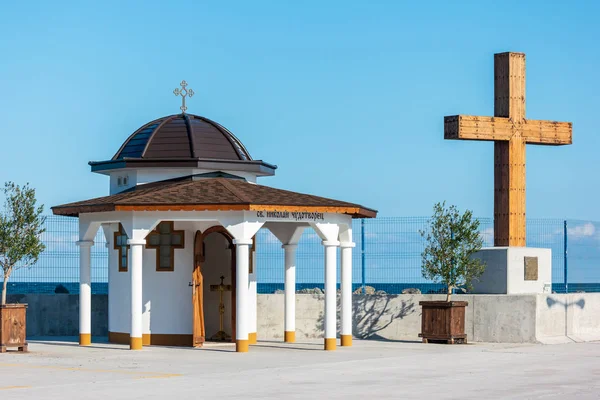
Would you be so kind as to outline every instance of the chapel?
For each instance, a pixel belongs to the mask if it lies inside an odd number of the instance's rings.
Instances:
[[[284,341],[295,342],[295,306],[296,250],[304,229],[313,228],[323,241],[325,290],[324,350],[335,350],[337,341],[336,273],[338,249],[340,254],[342,294],[340,340],[342,346],[350,346],[352,341],[352,218],[375,218],[377,211],[357,204],[269,187],[258,183],[259,178],[274,175],[277,168],[274,164],[252,158],[248,150],[236,136],[222,125],[205,117],[186,113],[185,98],[194,94],[184,81],[174,94],[182,96],[182,112],[145,123],[128,137],[110,160],[90,162],[91,171],[109,177],[109,192],[107,196],[52,207],[53,214],[79,218],[80,285],[79,340],[81,346],[91,345],[91,246],[98,230],[103,229],[109,251],[108,272],[109,342],[128,344],[133,351],[149,345],[202,347],[208,341],[230,341],[235,343],[237,352],[246,352],[257,340],[257,294],[256,233],[261,229],[268,229],[281,241],[285,258],[285,324]]]

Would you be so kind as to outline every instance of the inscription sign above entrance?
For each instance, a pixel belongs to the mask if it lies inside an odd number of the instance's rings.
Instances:
[[[275,219],[287,220],[302,221],[325,221],[325,214],[320,212],[299,212],[277,211],[256,211],[256,217],[260,218]]]

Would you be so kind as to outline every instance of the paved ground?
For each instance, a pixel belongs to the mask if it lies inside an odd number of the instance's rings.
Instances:
[[[320,342],[286,345],[276,342],[262,342],[246,354],[236,354],[231,346],[206,348],[202,350],[154,347],[138,352],[127,351],[125,346],[99,344],[83,349],[72,342],[61,341],[31,340],[29,354],[14,353],[0,354],[0,399],[167,399],[171,400],[207,398],[282,399],[308,398],[313,399],[369,399],[412,398],[497,399],[520,398],[600,399],[600,343],[550,345],[503,345],[493,344],[445,345],[365,341],[356,341],[354,347],[325,353]]]

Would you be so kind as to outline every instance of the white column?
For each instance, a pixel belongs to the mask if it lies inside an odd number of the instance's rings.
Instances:
[[[342,300],[341,313],[341,346],[352,346],[352,248],[355,247],[355,243],[347,243],[341,243],[341,296]]]
[[[91,248],[94,242],[85,240],[76,242],[77,246],[79,247],[80,259],[80,281],[79,304],[79,344],[82,346],[87,346],[91,344]]]
[[[249,327],[249,317],[247,311],[249,307],[249,250],[252,243],[251,239],[236,239],[232,242],[236,245],[236,333],[236,352],[248,352],[249,343],[248,339]]]
[[[250,257],[253,268],[252,274],[249,274],[249,310],[248,308],[249,316],[249,334],[248,336],[249,344],[257,344],[257,282],[256,259],[256,255],[255,251],[252,251]]]
[[[127,243],[130,245],[130,266],[131,288],[131,316],[130,339],[130,350],[142,350],[142,314],[143,310],[142,285],[143,246],[147,242],[144,240],[129,239]]]
[[[295,342],[295,317],[296,267],[296,256],[297,244],[286,244],[282,246],[284,249],[285,270],[284,287],[284,302],[285,306],[284,313],[284,341],[290,343]]]
[[[336,264],[338,241],[322,241],[325,251],[325,299],[324,332],[324,350],[336,350],[336,321],[337,308],[336,305],[336,272],[337,262]]]

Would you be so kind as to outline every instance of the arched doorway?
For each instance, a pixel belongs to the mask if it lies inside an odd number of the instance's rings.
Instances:
[[[231,337],[231,341],[235,342],[235,247],[231,235],[221,226],[210,228],[203,232],[197,231],[195,236],[194,247],[194,264],[192,280],[193,292],[193,347],[202,346],[205,341],[216,340],[215,335],[221,330]],[[221,325],[221,318],[220,294],[216,287],[221,283],[221,277],[223,277],[223,284],[227,286],[227,290],[223,292],[223,320]]]

